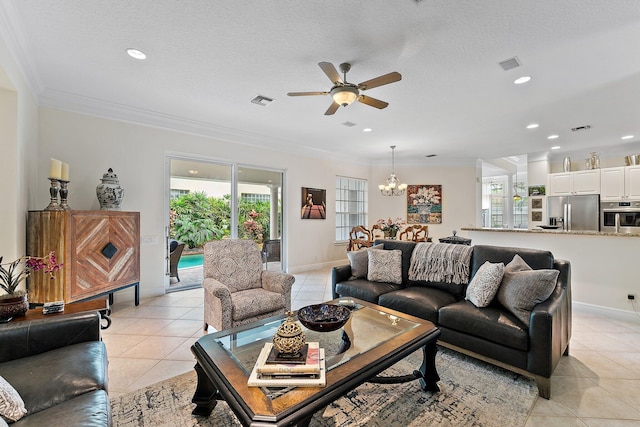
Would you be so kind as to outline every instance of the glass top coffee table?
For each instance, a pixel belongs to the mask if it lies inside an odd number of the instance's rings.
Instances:
[[[316,341],[325,349],[326,383],[325,387],[251,387],[246,383],[264,344],[271,341],[278,327],[285,319],[285,315],[273,317],[239,327],[203,336],[191,347],[198,363],[194,366],[198,376],[198,383],[192,402],[197,404],[193,414],[209,416],[218,401],[224,399],[243,425],[307,425],[314,414],[364,382],[395,383],[418,380],[423,391],[439,391],[437,384],[439,377],[435,366],[436,342],[441,332],[431,322],[356,299],[348,299],[355,304],[348,322],[339,330],[331,332],[316,332],[303,328],[308,342]],[[377,377],[378,374],[418,349],[423,349],[423,362],[413,372],[401,377]],[[328,303],[340,303],[346,300],[338,299]]]

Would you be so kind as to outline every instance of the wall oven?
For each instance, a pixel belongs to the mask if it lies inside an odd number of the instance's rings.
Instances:
[[[606,232],[629,233],[636,233],[640,234],[640,200],[624,200],[622,201],[609,201],[601,202],[601,231]]]

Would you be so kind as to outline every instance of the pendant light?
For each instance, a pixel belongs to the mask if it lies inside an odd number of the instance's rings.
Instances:
[[[518,166],[516,163],[516,172],[515,177],[514,190],[513,201],[520,201],[522,198],[518,193],[517,185],[518,181]]]
[[[407,183],[400,183],[399,180],[395,174],[395,166],[394,151],[396,147],[395,145],[389,146],[392,150],[392,171],[391,175],[387,179],[386,184],[378,185],[382,195],[387,196],[399,196],[404,195],[407,187]]]

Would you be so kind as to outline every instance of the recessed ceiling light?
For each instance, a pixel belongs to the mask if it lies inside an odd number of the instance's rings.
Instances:
[[[555,134],[551,135],[550,135],[546,138],[549,139],[555,139],[559,138],[559,135]]]
[[[127,50],[126,48],[126,53],[131,57],[138,60],[143,60],[147,57],[145,53],[137,49],[132,48],[128,48]]]
[[[625,136],[624,136],[620,139],[625,140],[634,138],[634,135],[627,135]]]
[[[372,128],[365,128],[364,127],[363,132],[371,132],[372,130]]]
[[[530,81],[532,77],[528,76],[523,76],[521,77],[520,77],[515,80],[514,79],[514,84],[518,84],[517,85],[526,83]]]
[[[534,123],[527,125],[526,128],[529,129],[534,129],[539,127],[539,124],[535,123]]]
[[[188,170],[189,174],[193,175],[197,175],[198,174],[198,170],[189,170],[189,172]]]
[[[560,146],[553,146],[552,145],[551,150],[557,150],[561,148]]]

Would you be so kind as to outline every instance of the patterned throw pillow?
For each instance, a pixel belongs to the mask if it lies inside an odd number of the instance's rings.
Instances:
[[[364,250],[352,251],[347,252],[351,267],[351,272],[352,274],[349,280],[353,280],[367,277],[368,269],[368,260],[369,258],[368,253],[370,249],[383,249],[384,244],[378,244]]]
[[[547,300],[556,288],[559,271],[554,269],[543,269],[535,270],[531,269],[521,257],[515,255],[513,260],[505,267],[503,279],[497,293],[497,298],[499,302],[525,324],[530,326],[530,316],[531,312],[536,305]]]
[[[14,422],[26,415],[27,411],[24,402],[18,392],[0,375],[0,415],[7,420]]]
[[[466,291],[466,299],[477,307],[486,307],[491,303],[497,292],[502,280],[505,268],[503,263],[491,263],[487,260],[478,270],[472,279]]]
[[[380,282],[384,282],[398,284],[402,283],[402,250],[378,250],[376,251],[369,251],[368,264],[368,271],[367,278],[369,281]]]

